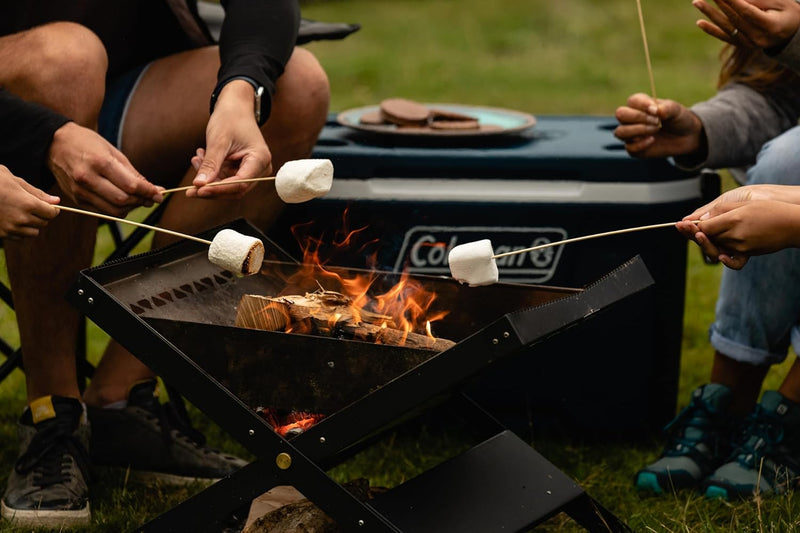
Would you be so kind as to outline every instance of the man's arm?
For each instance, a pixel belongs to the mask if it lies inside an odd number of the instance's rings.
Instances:
[[[219,39],[221,66],[218,76],[218,92],[227,81],[238,76],[244,76],[254,81],[258,87],[264,88],[261,105],[261,122],[267,121],[271,108],[271,101],[277,79],[282,74],[295,46],[300,19],[300,10],[298,2],[294,0],[280,0],[271,2],[251,0],[223,0],[222,4],[226,12]]]
[[[41,105],[24,100],[0,88],[0,152],[0,161],[10,169],[15,175],[20,176],[39,189],[48,190],[55,182],[47,166],[47,156],[55,131],[71,120],[70,119]]]

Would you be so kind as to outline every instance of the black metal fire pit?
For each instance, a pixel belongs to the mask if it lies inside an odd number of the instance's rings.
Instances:
[[[276,485],[293,485],[348,532],[526,531],[562,510],[592,531],[628,531],[627,527],[533,449],[473,404],[471,413],[481,421],[475,427],[490,428],[478,446],[367,502],[359,501],[324,472],[358,450],[359,446],[415,411],[441,399],[462,397],[464,385],[492,364],[511,357],[653,283],[642,261],[636,257],[587,288],[580,289],[504,284],[469,289],[448,278],[415,276],[415,280],[438,294],[436,305],[450,313],[436,325],[436,335],[456,341],[454,346],[442,352],[374,344],[361,341],[235,327],[236,307],[242,294],[277,294],[286,289],[286,279],[299,265],[245,221],[226,226],[262,238],[268,251],[262,274],[240,279],[207,261],[207,247],[192,240],[82,272],[67,298],[257,457],[254,462],[140,528],[145,531],[215,531],[228,514]],[[302,433],[289,439],[280,436],[255,410],[256,405],[325,413],[325,417]],[[375,287],[396,282],[396,273],[375,273]],[[351,269],[331,269],[346,277],[356,273]],[[314,291],[315,285],[291,289]],[[213,239],[214,230],[203,235]]]

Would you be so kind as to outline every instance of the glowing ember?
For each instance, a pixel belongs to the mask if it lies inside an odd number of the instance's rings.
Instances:
[[[257,407],[255,410],[277,433],[284,437],[291,437],[302,433],[319,421],[324,418],[324,414],[297,411],[281,412],[273,408]]]

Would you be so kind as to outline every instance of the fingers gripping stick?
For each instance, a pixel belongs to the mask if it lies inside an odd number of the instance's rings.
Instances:
[[[302,203],[325,195],[331,190],[333,176],[333,166],[331,161],[327,159],[302,159],[287,162],[279,170],[276,176],[269,176],[237,180],[226,180],[209,183],[203,187],[208,187],[274,180],[278,195],[286,203]],[[198,188],[191,185],[163,190],[163,194]]]

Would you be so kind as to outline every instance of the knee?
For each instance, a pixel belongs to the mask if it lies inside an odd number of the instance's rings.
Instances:
[[[298,135],[303,137],[313,145],[327,118],[330,99],[330,87],[327,75],[315,56],[304,49],[296,48],[282,76],[278,81],[273,106],[272,117]]]
[[[99,111],[104,95],[108,60],[105,48],[100,39],[89,29],[79,24],[68,22],[55,22],[29,30],[26,50],[35,68],[24,74],[26,78],[23,83],[31,99],[53,108],[80,122],[84,120],[84,116],[95,114]]]
[[[800,127],[795,127],[767,142],[762,148],[758,156],[756,163],[748,172],[747,184],[754,184],[761,183],[795,185],[800,184],[800,174],[797,170],[800,166],[800,152],[797,148],[800,143]]]

